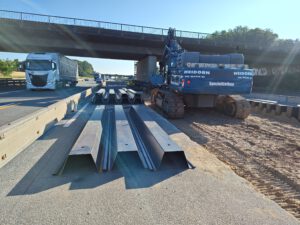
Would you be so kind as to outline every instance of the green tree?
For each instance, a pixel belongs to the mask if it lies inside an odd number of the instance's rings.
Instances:
[[[1,73],[5,76],[9,76],[13,71],[17,70],[18,66],[19,63],[17,59],[13,60],[0,60],[0,73]]]
[[[271,30],[269,29],[263,29],[257,28],[251,29],[246,26],[238,26],[233,29],[229,29],[228,31],[222,30],[224,31],[217,31],[213,33],[210,37],[210,39],[211,39],[219,41],[225,41],[236,43],[253,44],[263,46],[268,46],[272,44],[278,37],[278,35]]]
[[[94,71],[93,67],[89,62],[85,61],[78,61],[77,59],[78,64],[78,68],[79,76],[92,76],[92,75]]]

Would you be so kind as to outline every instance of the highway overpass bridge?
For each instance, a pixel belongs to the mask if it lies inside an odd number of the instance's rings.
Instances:
[[[89,57],[145,61],[141,64],[148,64],[155,60],[160,58],[163,52],[165,35],[167,35],[168,29],[132,25],[64,17],[0,10],[0,51],[9,52],[59,52],[66,55]],[[259,46],[255,43],[249,44],[249,43],[223,42],[210,39],[210,34],[177,30],[176,33],[178,39],[183,48],[190,51],[198,51],[202,53],[215,54],[221,54],[235,52],[244,52],[246,63],[254,66],[276,66],[284,64],[297,64],[300,58],[299,49],[288,51],[271,47]],[[152,57],[149,61],[148,56]]]

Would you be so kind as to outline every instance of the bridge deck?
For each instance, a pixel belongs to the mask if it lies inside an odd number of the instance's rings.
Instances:
[[[163,53],[165,37],[167,33],[167,29],[105,22],[53,16],[0,10],[0,33],[1,37],[0,44],[0,51],[13,52],[29,52],[42,51],[59,52],[66,55],[89,57],[119,59],[136,60],[140,60],[150,55],[161,57]],[[183,31],[178,30],[176,33],[178,40],[184,49],[209,54],[223,54],[238,51],[245,54],[246,63],[268,64],[281,64],[288,55],[290,50],[284,49],[268,48],[265,46],[258,46],[257,43],[243,43],[216,41],[209,38],[209,34],[203,33]],[[300,57],[298,53],[291,64],[298,62]]]

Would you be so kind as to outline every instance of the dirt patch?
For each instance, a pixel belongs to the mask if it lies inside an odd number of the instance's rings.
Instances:
[[[184,132],[193,140],[205,147],[209,151],[213,153],[222,161],[226,163],[239,175],[251,182],[255,188],[276,202],[283,208],[290,212],[299,219],[300,217],[300,125],[297,123],[292,123],[280,121],[270,118],[263,118],[256,115],[251,115],[244,121],[225,116],[212,110],[188,110],[185,114],[185,118],[180,120],[171,120],[171,122]]]

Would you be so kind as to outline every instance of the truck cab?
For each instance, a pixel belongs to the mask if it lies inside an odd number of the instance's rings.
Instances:
[[[67,83],[71,87],[75,87],[78,82],[78,63],[74,60],[72,60],[58,53],[50,53],[47,52],[43,53],[30,53],[27,57],[25,64],[25,71],[26,77],[27,89],[48,89],[53,90],[60,86],[64,87]]]
[[[47,54],[41,53],[30,53],[27,58],[25,63],[25,67],[26,81],[27,89],[52,89],[52,90],[56,89],[56,84],[59,79],[58,73],[59,75],[58,66],[58,61],[54,54],[48,53]]]

